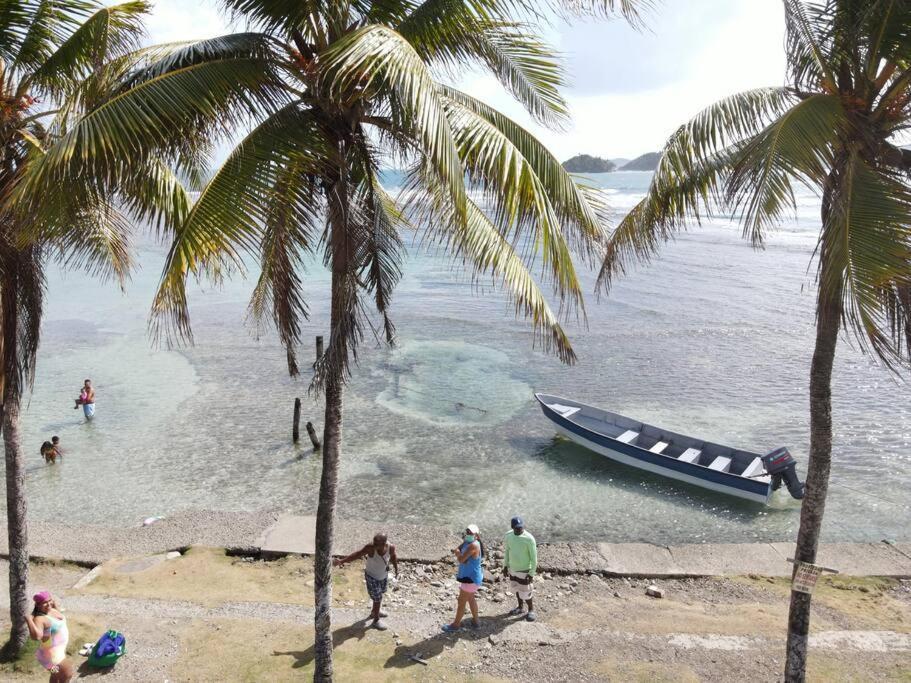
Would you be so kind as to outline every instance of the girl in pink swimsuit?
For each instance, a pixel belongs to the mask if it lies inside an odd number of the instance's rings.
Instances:
[[[65,683],[71,679],[74,673],[73,665],[66,657],[66,649],[68,642],[68,629],[64,615],[58,610],[57,605],[48,591],[41,591],[34,596],[34,609],[31,615],[27,615],[28,628],[32,638],[40,642],[35,656],[39,662],[50,674],[49,683]]]

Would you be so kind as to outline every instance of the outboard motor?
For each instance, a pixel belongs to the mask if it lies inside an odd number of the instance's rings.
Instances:
[[[804,483],[799,480],[796,471],[796,463],[786,447],[781,447],[761,457],[765,469],[772,479],[772,490],[778,490],[783,480],[793,498],[801,500],[804,496]]]

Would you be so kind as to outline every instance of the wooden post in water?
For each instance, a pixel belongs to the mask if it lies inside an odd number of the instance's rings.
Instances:
[[[294,402],[293,419],[292,438],[295,445],[299,440],[299,427],[301,412],[301,399],[297,397]]]
[[[323,337],[323,335],[316,336],[316,362],[319,362],[323,354],[324,346],[323,341]]]
[[[321,444],[316,434],[316,432],[312,422],[308,421],[306,424],[306,429],[315,451],[321,449]]]

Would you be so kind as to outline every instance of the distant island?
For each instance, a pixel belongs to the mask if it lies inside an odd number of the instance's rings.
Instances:
[[[579,154],[563,162],[563,167],[568,171],[574,173],[602,173],[614,171],[617,167],[610,160],[585,154]]]
[[[563,162],[563,168],[572,173],[605,173],[617,170],[624,171],[652,171],[656,169],[660,158],[660,152],[650,152],[630,160],[620,158],[616,159],[607,159],[586,154],[579,154]]]
[[[660,153],[656,152],[651,152],[642,155],[630,161],[626,164],[622,166],[620,170],[629,171],[654,171],[657,167],[660,157]]]

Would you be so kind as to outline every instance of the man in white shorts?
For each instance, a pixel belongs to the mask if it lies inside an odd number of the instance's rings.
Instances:
[[[511,519],[512,531],[506,534],[504,541],[504,574],[510,578],[512,592],[516,594],[519,605],[509,613],[514,616],[519,616],[524,612],[523,603],[527,603],[528,611],[525,617],[527,621],[535,621],[536,617],[533,606],[533,579],[537,566],[537,552],[535,539],[524,527],[524,521],[518,516]]]

